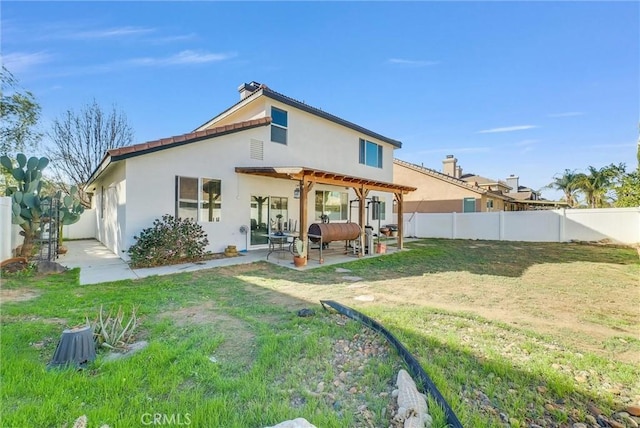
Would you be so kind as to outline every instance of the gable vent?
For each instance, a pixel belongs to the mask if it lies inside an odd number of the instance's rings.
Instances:
[[[250,158],[253,159],[259,160],[263,160],[263,141],[252,139],[251,138],[250,145]]]

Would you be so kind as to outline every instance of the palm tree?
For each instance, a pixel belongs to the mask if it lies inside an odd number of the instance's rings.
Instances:
[[[607,193],[611,191],[616,184],[617,180],[624,172],[624,164],[617,165],[612,164],[598,169],[592,166],[588,166],[588,174],[582,174],[576,179],[576,183],[579,190],[585,194],[587,204],[592,208],[599,208],[606,205],[606,201]]]
[[[575,206],[577,201],[576,200],[575,195],[579,188],[578,184],[584,174],[577,173],[573,170],[566,169],[562,175],[557,175],[553,177],[554,181],[545,187],[561,191],[564,193],[564,197],[569,207]]]

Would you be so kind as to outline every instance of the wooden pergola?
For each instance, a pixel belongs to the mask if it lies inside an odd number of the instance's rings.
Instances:
[[[394,194],[394,199],[397,204],[398,225],[397,249],[403,249],[403,195],[415,190],[414,187],[384,182],[305,167],[235,167],[236,173],[262,176],[279,179],[298,181],[300,192],[300,212],[299,216],[300,230],[300,238],[306,243],[308,231],[307,216],[308,194],[316,183],[353,188],[359,201],[359,213],[358,218],[361,229],[360,244],[364,249],[364,231],[366,199],[370,191],[380,191]]]

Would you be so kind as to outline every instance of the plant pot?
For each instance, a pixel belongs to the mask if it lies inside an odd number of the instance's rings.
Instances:
[[[293,260],[295,267],[299,267],[306,266],[307,262],[307,260],[306,256],[295,256],[294,255]]]
[[[397,237],[398,235],[398,231],[396,230],[392,230],[391,233],[391,237]]]
[[[63,255],[67,253],[68,252],[68,248],[65,246],[60,245],[59,247],[58,245],[58,251],[57,249],[58,254]]]
[[[386,252],[386,244],[382,243],[377,243],[375,247],[375,252],[379,254],[385,254]]]
[[[389,236],[391,232],[389,228],[385,227],[381,227],[380,229],[380,233],[386,236]]]

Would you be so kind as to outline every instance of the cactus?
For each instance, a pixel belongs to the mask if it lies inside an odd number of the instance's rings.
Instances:
[[[62,192],[58,191],[55,198],[59,199],[59,218],[58,243],[61,247],[63,236],[63,226],[72,224],[77,222],[84,211],[84,206],[82,205],[78,195],[78,188],[74,184],[70,189],[69,195],[62,196]]]
[[[294,243],[296,254],[300,257],[306,257],[306,248],[304,243],[302,239],[298,238],[296,238]]]
[[[5,194],[12,198],[12,224],[18,224],[23,229],[24,241],[21,255],[29,257],[33,248],[33,241],[37,234],[40,224],[40,219],[42,215],[41,204],[47,198],[40,195],[42,188],[42,172],[50,161],[44,157],[39,158],[35,157],[28,158],[20,152],[16,157],[17,168],[7,156],[0,157],[0,166],[16,180],[17,186],[7,187]]]
[[[43,215],[41,206],[44,202],[50,200],[50,196],[41,195],[43,185],[42,172],[49,164],[49,160],[45,157],[32,157],[28,159],[24,154],[20,153],[16,156],[16,166],[9,157],[5,156],[0,157],[0,167],[11,174],[16,181],[18,185],[6,188],[6,196],[12,197],[12,223],[20,225],[23,230],[24,240],[21,256],[30,257],[33,246],[33,241],[37,236],[40,226],[40,219]],[[60,200],[58,230],[59,245],[62,243],[62,226],[72,224],[78,221],[84,209],[78,196],[78,190],[77,186],[72,186],[69,195],[63,195],[61,191],[56,192],[55,197]]]

